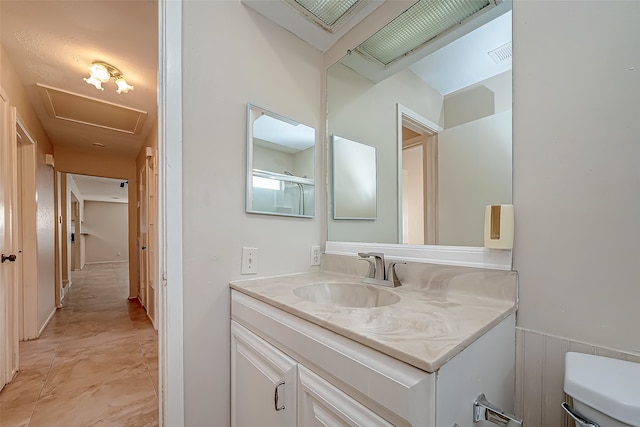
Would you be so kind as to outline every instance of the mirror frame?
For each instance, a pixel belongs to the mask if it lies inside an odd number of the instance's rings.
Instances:
[[[317,170],[318,130],[313,127],[273,112],[254,104],[247,103],[247,144],[245,206],[245,213],[252,214],[278,216],[300,218],[315,218],[317,207],[317,182],[316,178]],[[314,203],[312,214],[306,215],[254,210],[253,207],[253,181],[254,173],[253,162],[254,158],[253,139],[253,126],[254,120],[252,115],[252,111],[258,111],[275,119],[288,123],[294,123],[306,126],[314,131],[313,162],[313,178],[310,179],[276,173],[268,173],[274,177],[290,183],[312,185],[314,190],[313,199]]]

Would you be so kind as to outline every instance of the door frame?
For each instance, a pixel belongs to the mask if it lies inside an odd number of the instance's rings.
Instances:
[[[137,292],[137,296],[142,306],[148,311],[148,288],[149,284],[148,273],[149,267],[146,249],[148,248],[148,200],[147,196],[148,178],[148,160],[146,157],[142,166],[137,172],[138,176],[138,204],[137,208],[138,226],[137,246],[138,268],[138,278],[139,282]]]
[[[438,183],[437,178],[437,134],[443,130],[441,126],[433,122],[400,103],[397,103],[397,166],[398,198],[397,202],[398,210],[398,241],[402,242],[403,235],[402,222],[402,127],[406,127],[420,134],[426,139],[423,153],[425,157],[424,169],[427,175],[424,182],[425,224],[425,245],[437,244],[437,217],[438,213],[437,200]]]
[[[184,401],[183,302],[182,219],[182,0],[158,0],[159,22],[159,48],[158,163],[158,240],[159,258],[156,275],[159,279],[159,302],[157,311],[159,319],[159,386],[160,426],[183,427],[185,422]]]
[[[24,125],[20,115],[16,112],[16,130],[18,194],[19,212],[18,237],[18,250],[20,258],[17,281],[19,292],[19,340],[28,340],[37,338],[40,332],[38,326],[38,269],[37,222],[36,185],[36,165],[37,145],[28,128]],[[26,200],[24,195],[29,195],[33,200]]]

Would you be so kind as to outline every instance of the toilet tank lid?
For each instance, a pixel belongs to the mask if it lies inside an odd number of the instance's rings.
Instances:
[[[565,372],[564,391],[575,399],[617,420],[635,427],[640,427],[640,363],[636,363],[622,360],[580,353],[568,352],[565,357]]]

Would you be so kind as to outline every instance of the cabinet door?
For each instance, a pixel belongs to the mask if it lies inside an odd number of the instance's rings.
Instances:
[[[358,402],[331,384],[303,366],[298,365],[298,391],[299,395],[298,422],[300,427],[330,427],[355,426],[372,427],[383,426],[394,427],[389,423],[369,409]]]
[[[296,422],[296,362],[274,347],[245,328],[232,321],[231,390],[232,394],[231,415],[231,427],[294,427]]]

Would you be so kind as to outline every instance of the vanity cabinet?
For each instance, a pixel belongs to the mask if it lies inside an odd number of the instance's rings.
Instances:
[[[394,427],[382,418],[316,374],[232,320],[232,427],[253,427],[257,426],[276,427],[302,426],[311,427],[320,425],[329,426],[369,426]]]
[[[296,427],[296,399],[297,363],[285,354],[232,321],[231,389],[232,393],[232,427],[250,427],[254,426],[273,427]]]
[[[482,392],[495,404],[509,411],[513,410],[515,358],[515,315],[511,314],[441,366],[436,372],[427,372],[304,319],[232,289],[232,427],[275,426],[356,426],[371,427],[384,426],[407,427],[491,427],[487,422],[473,423],[473,402]],[[275,411],[277,404],[284,405],[285,410]],[[275,402],[275,390],[279,399]]]

